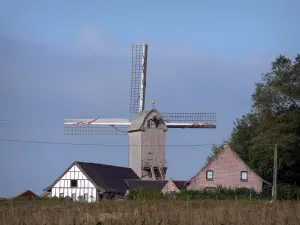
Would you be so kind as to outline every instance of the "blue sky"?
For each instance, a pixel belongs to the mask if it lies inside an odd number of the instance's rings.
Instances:
[[[156,100],[157,110],[173,112],[217,112],[217,130],[190,130],[172,129],[167,132],[167,144],[218,144],[229,137],[233,126],[233,121],[249,110],[255,82],[259,82],[261,73],[269,71],[270,64],[280,53],[294,58],[299,49],[298,10],[300,5],[298,1],[197,1],[190,1],[184,4],[179,2],[139,1],[90,1],[83,3],[79,1],[0,1],[0,100],[1,104],[0,119],[9,121],[9,123],[0,123],[0,139],[11,139],[58,142],[111,144],[128,144],[127,136],[63,136],[63,118],[128,117],[129,113],[131,62],[131,44],[136,43],[149,43],[147,89],[147,107],[151,107],[151,100]],[[127,166],[127,147],[75,146],[8,142],[0,140],[0,169],[6,173],[1,173],[0,197],[12,196],[26,189],[31,189],[39,194],[47,186],[74,160],[95,162]],[[167,157],[169,168],[167,176],[174,179],[187,179],[194,175],[203,165],[212,146],[194,147],[175,147],[167,146]]]

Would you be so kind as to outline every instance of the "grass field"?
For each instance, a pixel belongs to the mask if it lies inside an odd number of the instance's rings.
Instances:
[[[59,225],[80,225],[120,224],[135,225],[152,225],[156,224],[165,225],[174,225],[178,224],[187,225],[199,224],[208,225],[279,225],[293,225],[300,224],[300,202],[278,202],[271,204],[266,202],[250,201],[224,201],[205,200],[201,201],[104,201],[100,203],[90,204],[68,202],[34,201],[8,201],[0,202],[0,225],[48,225],[52,224]]]

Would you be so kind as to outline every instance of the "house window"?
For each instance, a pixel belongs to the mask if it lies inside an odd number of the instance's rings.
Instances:
[[[211,170],[207,170],[206,173],[206,179],[209,180],[213,180],[213,171]]]
[[[86,201],[87,203],[88,199],[88,194],[86,192],[84,195],[84,201]]]
[[[64,193],[60,193],[59,197],[62,198],[64,198]]]
[[[71,180],[71,187],[77,187],[77,180]]]
[[[72,193],[71,197],[74,202],[76,199],[76,193]]]
[[[248,172],[246,171],[241,171],[241,181],[247,181],[248,179]]]

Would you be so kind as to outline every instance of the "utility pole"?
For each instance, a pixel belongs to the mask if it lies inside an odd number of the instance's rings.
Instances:
[[[273,178],[273,184],[272,195],[272,199],[275,201],[277,198],[277,157],[278,159],[277,154],[277,144],[275,144],[274,151],[274,163]]]

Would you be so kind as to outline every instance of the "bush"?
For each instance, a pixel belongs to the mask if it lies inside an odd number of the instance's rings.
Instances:
[[[128,195],[127,195],[125,199],[130,200],[154,200],[163,199],[164,197],[164,196],[160,190],[146,189],[133,189],[135,190],[131,190]]]
[[[238,200],[236,199],[242,200],[246,200],[253,199],[251,200],[260,199],[266,199],[269,197],[262,193],[260,194],[256,193],[254,189],[242,188],[238,188],[234,189],[230,188],[219,187],[214,190],[201,189],[199,190],[183,190],[179,193],[172,193],[171,195],[168,193],[164,195],[161,191],[157,190],[141,189],[132,190],[126,197],[127,200],[148,200],[167,199],[190,200]]]
[[[296,186],[298,185],[286,184],[279,184],[277,188],[277,195],[279,200],[300,200],[300,187]]]
[[[256,199],[265,197],[255,192],[255,190],[246,188],[238,188],[234,189],[230,188],[225,188],[219,187],[214,190],[208,190],[204,189],[196,190],[184,190],[177,194],[177,199],[186,200],[206,200],[210,199],[221,200],[227,200],[242,199],[246,200],[247,199]]]

